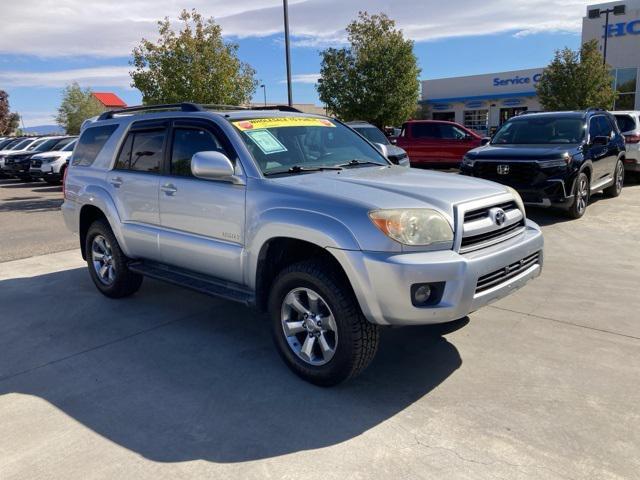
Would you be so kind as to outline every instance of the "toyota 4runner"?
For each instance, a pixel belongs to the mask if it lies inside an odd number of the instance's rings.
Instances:
[[[134,108],[105,113],[84,126],[65,177],[63,213],[67,226],[80,235],[81,251],[97,289],[114,299],[135,293],[145,275],[254,306],[269,313],[276,347],[287,365],[302,378],[320,385],[333,385],[362,371],[376,354],[380,326],[432,324],[453,321],[514,291],[541,273],[544,241],[538,226],[527,219],[521,199],[513,189],[492,182],[438,172],[430,172],[392,165],[372,144],[335,119],[295,112],[290,108],[215,110],[192,104]]]

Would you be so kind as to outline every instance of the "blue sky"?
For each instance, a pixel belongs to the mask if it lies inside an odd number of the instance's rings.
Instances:
[[[344,44],[344,27],[359,9],[385,12],[397,20],[405,35],[415,41],[415,52],[425,79],[493,72],[544,66],[551,58],[555,49],[567,46],[575,49],[580,43],[580,21],[588,3],[582,1],[526,0],[485,0],[480,11],[476,0],[451,0],[446,7],[440,2],[426,0],[417,7],[415,1],[291,0],[292,56],[294,101],[300,103],[319,103],[314,85],[320,62],[320,49]],[[168,1],[171,9],[160,0],[130,0],[129,9],[117,8],[117,2],[96,2],[76,0],[58,0],[58,13],[68,11],[79,15],[57,15],[61,24],[52,29],[47,23],[49,2],[24,0],[20,7],[8,12],[9,19],[15,14],[15,25],[0,38],[0,88],[9,91],[12,110],[22,113],[26,127],[54,123],[52,119],[60,102],[62,86],[74,80],[97,91],[114,91],[130,104],[140,103],[140,93],[128,86],[129,52],[142,35],[152,39],[155,31],[154,21],[166,14],[177,16],[175,1]],[[230,39],[240,45],[239,56],[256,69],[258,79],[266,85],[268,102],[282,102],[286,100],[283,36],[281,32],[281,2],[272,0],[243,0],[243,8],[234,10],[224,2],[219,4],[217,19]],[[211,0],[200,5],[196,1],[194,6],[205,14],[217,0]],[[255,100],[262,102],[262,89],[257,89]],[[542,12],[543,8],[556,10],[554,15]],[[93,34],[97,31],[109,32],[99,38]]]

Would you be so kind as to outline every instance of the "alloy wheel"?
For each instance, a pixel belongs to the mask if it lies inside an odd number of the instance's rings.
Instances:
[[[105,285],[112,285],[116,278],[116,273],[112,251],[111,247],[107,239],[101,235],[96,235],[92,241],[91,256],[93,266],[99,280]]]
[[[297,288],[292,290],[284,297],[281,308],[281,321],[283,333],[291,350],[303,361],[314,366],[319,366],[327,364],[335,354],[338,343],[338,335],[336,321],[326,301],[316,292],[308,288]]]
[[[579,181],[577,192],[577,200],[576,198],[578,212],[581,213],[586,209],[588,200],[588,191],[589,187],[588,184],[588,180],[586,176],[582,176]]]
[[[616,190],[618,193],[622,190],[624,182],[624,167],[622,163],[623,162],[618,162],[616,169]]]

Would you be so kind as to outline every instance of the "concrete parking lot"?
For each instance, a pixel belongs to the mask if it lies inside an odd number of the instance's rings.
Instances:
[[[596,196],[583,220],[568,221],[550,212],[531,210],[528,215],[542,224],[547,244],[543,276],[509,298],[474,313],[445,336],[434,326],[385,331],[377,358],[363,376],[331,390],[313,387],[290,374],[273,349],[265,317],[239,305],[148,280],[134,297],[116,301],[100,296],[90,281],[73,237],[65,232],[57,207],[62,195],[49,187],[0,182],[0,260],[27,257],[0,264],[0,479],[174,478],[437,479],[640,479],[640,227],[640,185],[628,185],[617,200]]]

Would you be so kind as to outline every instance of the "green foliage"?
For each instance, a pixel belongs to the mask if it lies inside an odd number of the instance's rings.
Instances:
[[[17,112],[11,113],[8,98],[8,94],[4,91],[0,89],[0,136],[9,135],[15,132],[19,125],[20,117]]]
[[[413,50],[413,42],[404,38],[402,32],[395,27],[395,22],[384,14],[370,15],[366,12],[360,12],[358,19],[349,24],[346,29],[350,46],[342,49],[329,48],[322,52],[321,76],[317,88],[320,100],[326,104],[329,111],[344,120],[364,120],[381,127],[400,124],[415,112],[419,94],[419,82],[418,77],[420,73]]]
[[[160,37],[157,44],[145,39],[133,50],[133,59],[130,64],[136,69],[131,72],[132,86],[140,90],[145,104],[155,104],[187,102],[238,105],[249,102],[257,86],[254,69],[237,58],[238,44],[223,41],[220,25],[216,24],[212,18],[206,20],[194,10],[190,12],[184,9],[179,17],[183,24],[179,33],[172,30],[168,17],[158,23]]]
[[[63,94],[63,99],[55,119],[56,123],[64,128],[68,134],[79,134],[82,123],[87,119],[100,114],[106,109],[93,95],[90,88],[83,89],[75,82],[65,88]]]
[[[581,110],[590,107],[609,109],[613,107],[616,96],[613,86],[613,79],[610,73],[610,67],[603,64],[603,58],[598,49],[598,44],[596,39],[583,44],[580,51],[574,51],[568,48],[556,52],[553,60],[545,69],[541,79],[536,88],[541,103],[545,110]]]

